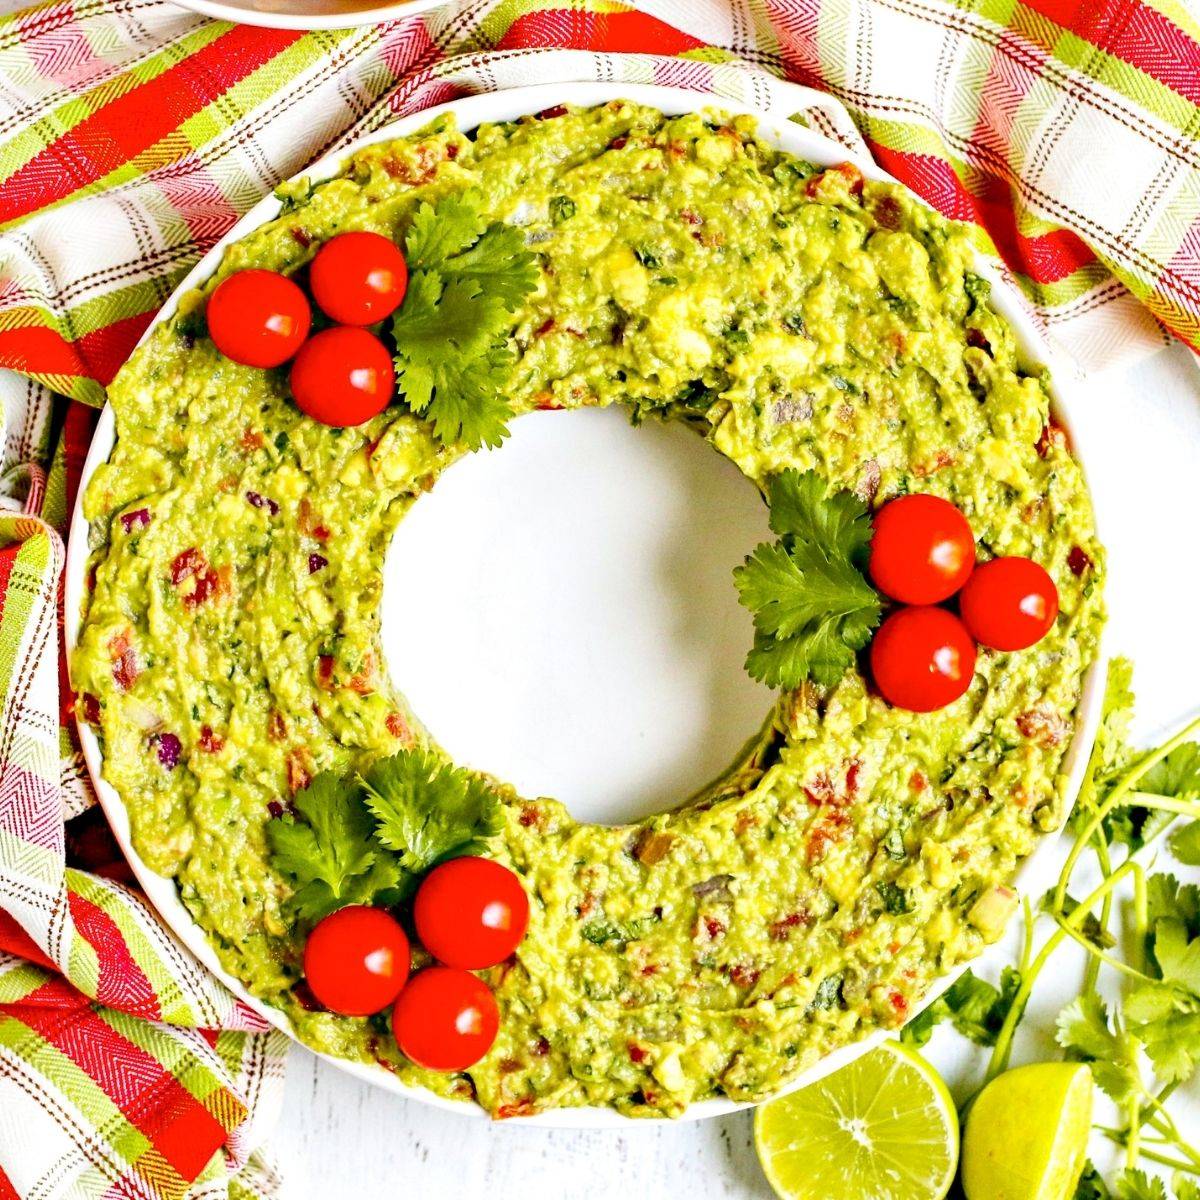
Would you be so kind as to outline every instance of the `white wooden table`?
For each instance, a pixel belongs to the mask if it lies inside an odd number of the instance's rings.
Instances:
[[[290,1069],[283,1114],[273,1144],[294,1195],[332,1200],[364,1200],[401,1195],[519,1200],[555,1196],[685,1200],[771,1197],[754,1158],[750,1113],[694,1124],[645,1123],[618,1133],[544,1130],[469,1119],[397,1098],[352,1080],[299,1049]],[[1135,659],[1139,737],[1152,738],[1194,713],[1200,697],[1200,634],[1195,601],[1200,592],[1200,558],[1195,551],[1200,482],[1200,373],[1188,352],[1177,346],[1122,373],[1096,377],[1084,388],[1089,402],[1079,417],[1092,441],[1091,479],[1110,556],[1110,651]],[[1036,989],[1035,1003],[1018,1036],[1016,1059],[1052,1051],[1053,1017],[1077,989],[1079,960],[1066,948]],[[939,1030],[927,1051],[960,1095],[977,1081],[984,1056],[948,1030]],[[1200,1106],[1194,1096],[1178,1112],[1200,1144]],[[994,975],[1008,955],[1000,946],[980,970]],[[1099,1138],[1093,1149],[1100,1162],[1112,1157],[1109,1145]]]

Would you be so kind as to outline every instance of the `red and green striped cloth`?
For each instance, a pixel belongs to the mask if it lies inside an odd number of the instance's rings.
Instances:
[[[261,196],[320,154],[392,119],[464,93],[531,83],[598,79],[675,84],[801,118],[854,151],[865,151],[945,213],[978,226],[980,244],[1001,254],[1049,335],[1085,369],[1106,366],[1178,339],[1200,348],[1200,31],[1179,0],[649,0],[469,0],[377,27],[309,34],[216,24],[158,0],[56,0],[0,20],[0,388],[6,428],[0,476],[0,1198],[273,1194],[277,1180],[260,1144],[278,1106],[285,1047],[178,947],[132,887],[98,814],[71,734],[58,609],[64,523],[103,390],[179,277]]]

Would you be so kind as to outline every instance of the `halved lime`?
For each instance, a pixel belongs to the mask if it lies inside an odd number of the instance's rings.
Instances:
[[[1072,1196],[1085,1162],[1092,1115],[1093,1085],[1090,1069],[1083,1063],[1060,1062],[1025,1065],[996,1076],[977,1096],[968,1114],[963,1142],[963,1186],[968,1200],[1064,1200]]]
[[[760,1106],[755,1113],[755,1139],[759,1159],[774,1191],[784,1200],[942,1200],[950,1188],[958,1160],[958,1122],[954,1102],[939,1075],[923,1058],[899,1043],[889,1041],[821,1080]]]

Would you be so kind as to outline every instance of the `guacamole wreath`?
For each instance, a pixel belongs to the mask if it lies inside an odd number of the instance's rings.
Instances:
[[[351,156],[335,179],[285,187],[283,213],[228,249],[215,276],[155,329],[108,389],[119,438],[83,499],[92,532],[92,583],[72,675],[81,713],[102,740],[105,775],[128,806],[136,848],[151,868],[170,878],[228,970],[291,1019],[301,1040],[332,1055],[384,1065],[405,1082],[478,1103],[499,1117],[579,1104],[610,1106],[630,1115],[676,1115],[701,1098],[762,1099],[836,1047],[907,1020],[933,981],[995,940],[1017,900],[1005,886],[1039,839],[1065,818],[1063,761],[1101,626],[1103,557],[1083,476],[1050,416],[1044,378],[1019,366],[1012,329],[990,308],[968,236],[895,186],[865,181],[853,167],[823,170],[765,144],[749,117],[671,116],[624,101],[459,131],[451,117]],[[981,650],[969,692],[940,712],[906,713],[873,694],[860,665],[829,688],[807,684],[780,694],[759,736],[723,778],[679,807],[627,828],[578,824],[554,798],[524,798],[494,779],[504,819],[487,852],[519,874],[531,901],[530,927],[513,960],[483,973],[500,1003],[501,1031],[489,1054],[466,1073],[436,1074],[401,1056],[385,1021],[314,1011],[300,984],[304,925],[289,906],[293,885],[272,868],[267,829],[318,770],[354,771],[412,744],[439,753],[383,669],[379,638],[382,563],[395,526],[463,450],[399,401],[361,427],[330,428],[305,417],[290,400],[286,369],[259,370],[224,360],[205,333],[205,298],[222,278],[251,265],[302,277],[319,246],[338,232],[369,229],[402,244],[420,204],[473,190],[489,219],[519,229],[537,261],[537,284],[514,315],[504,396],[512,412],[619,404],[633,417],[684,420],[760,487],[788,467],[808,471],[874,505],[915,490],[949,498],[969,519],[980,556],[1031,555],[1051,573],[1060,594],[1059,618],[1039,645],[1016,654]]]

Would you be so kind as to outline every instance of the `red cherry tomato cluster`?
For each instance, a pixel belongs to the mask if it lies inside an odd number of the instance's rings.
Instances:
[[[969,689],[976,661],[976,643],[1005,652],[1031,647],[1049,631],[1058,614],[1058,592],[1047,571],[1030,559],[1017,556],[997,558],[976,567],[974,537],[964,514],[947,500],[928,494],[912,494],[887,502],[876,515],[868,570],[879,591],[904,605],[886,617],[871,643],[870,662],[875,682],[884,698],[894,706],[917,712],[933,711],[952,703]],[[938,606],[958,593],[959,615]]]
[[[409,979],[410,943],[401,925],[385,910],[364,906],[347,906],[323,918],[309,934],[304,953],[304,973],[313,995],[326,1008],[345,1015],[366,1017],[392,1005],[392,1029],[403,1054],[422,1067],[440,1071],[462,1071],[486,1055],[498,1032],[499,1012],[491,989],[471,971],[500,964],[516,950],[528,926],[529,902],[519,879],[511,870],[489,859],[466,857],[445,862],[430,872],[420,886],[413,904],[413,921],[423,945],[442,965],[426,967]]]
[[[395,391],[394,361],[383,342],[366,327],[384,319],[399,307],[406,293],[408,274],[403,254],[390,240],[376,233],[361,231],[337,235],[322,246],[310,265],[308,283],[317,306],[336,324],[309,337],[312,315],[308,297],[295,281],[276,272],[257,268],[238,271],[222,281],[209,297],[206,314],[210,336],[219,351],[232,361],[259,368],[278,367],[291,360],[290,385],[297,406],[313,419],[330,426],[359,425],[386,409]]]

